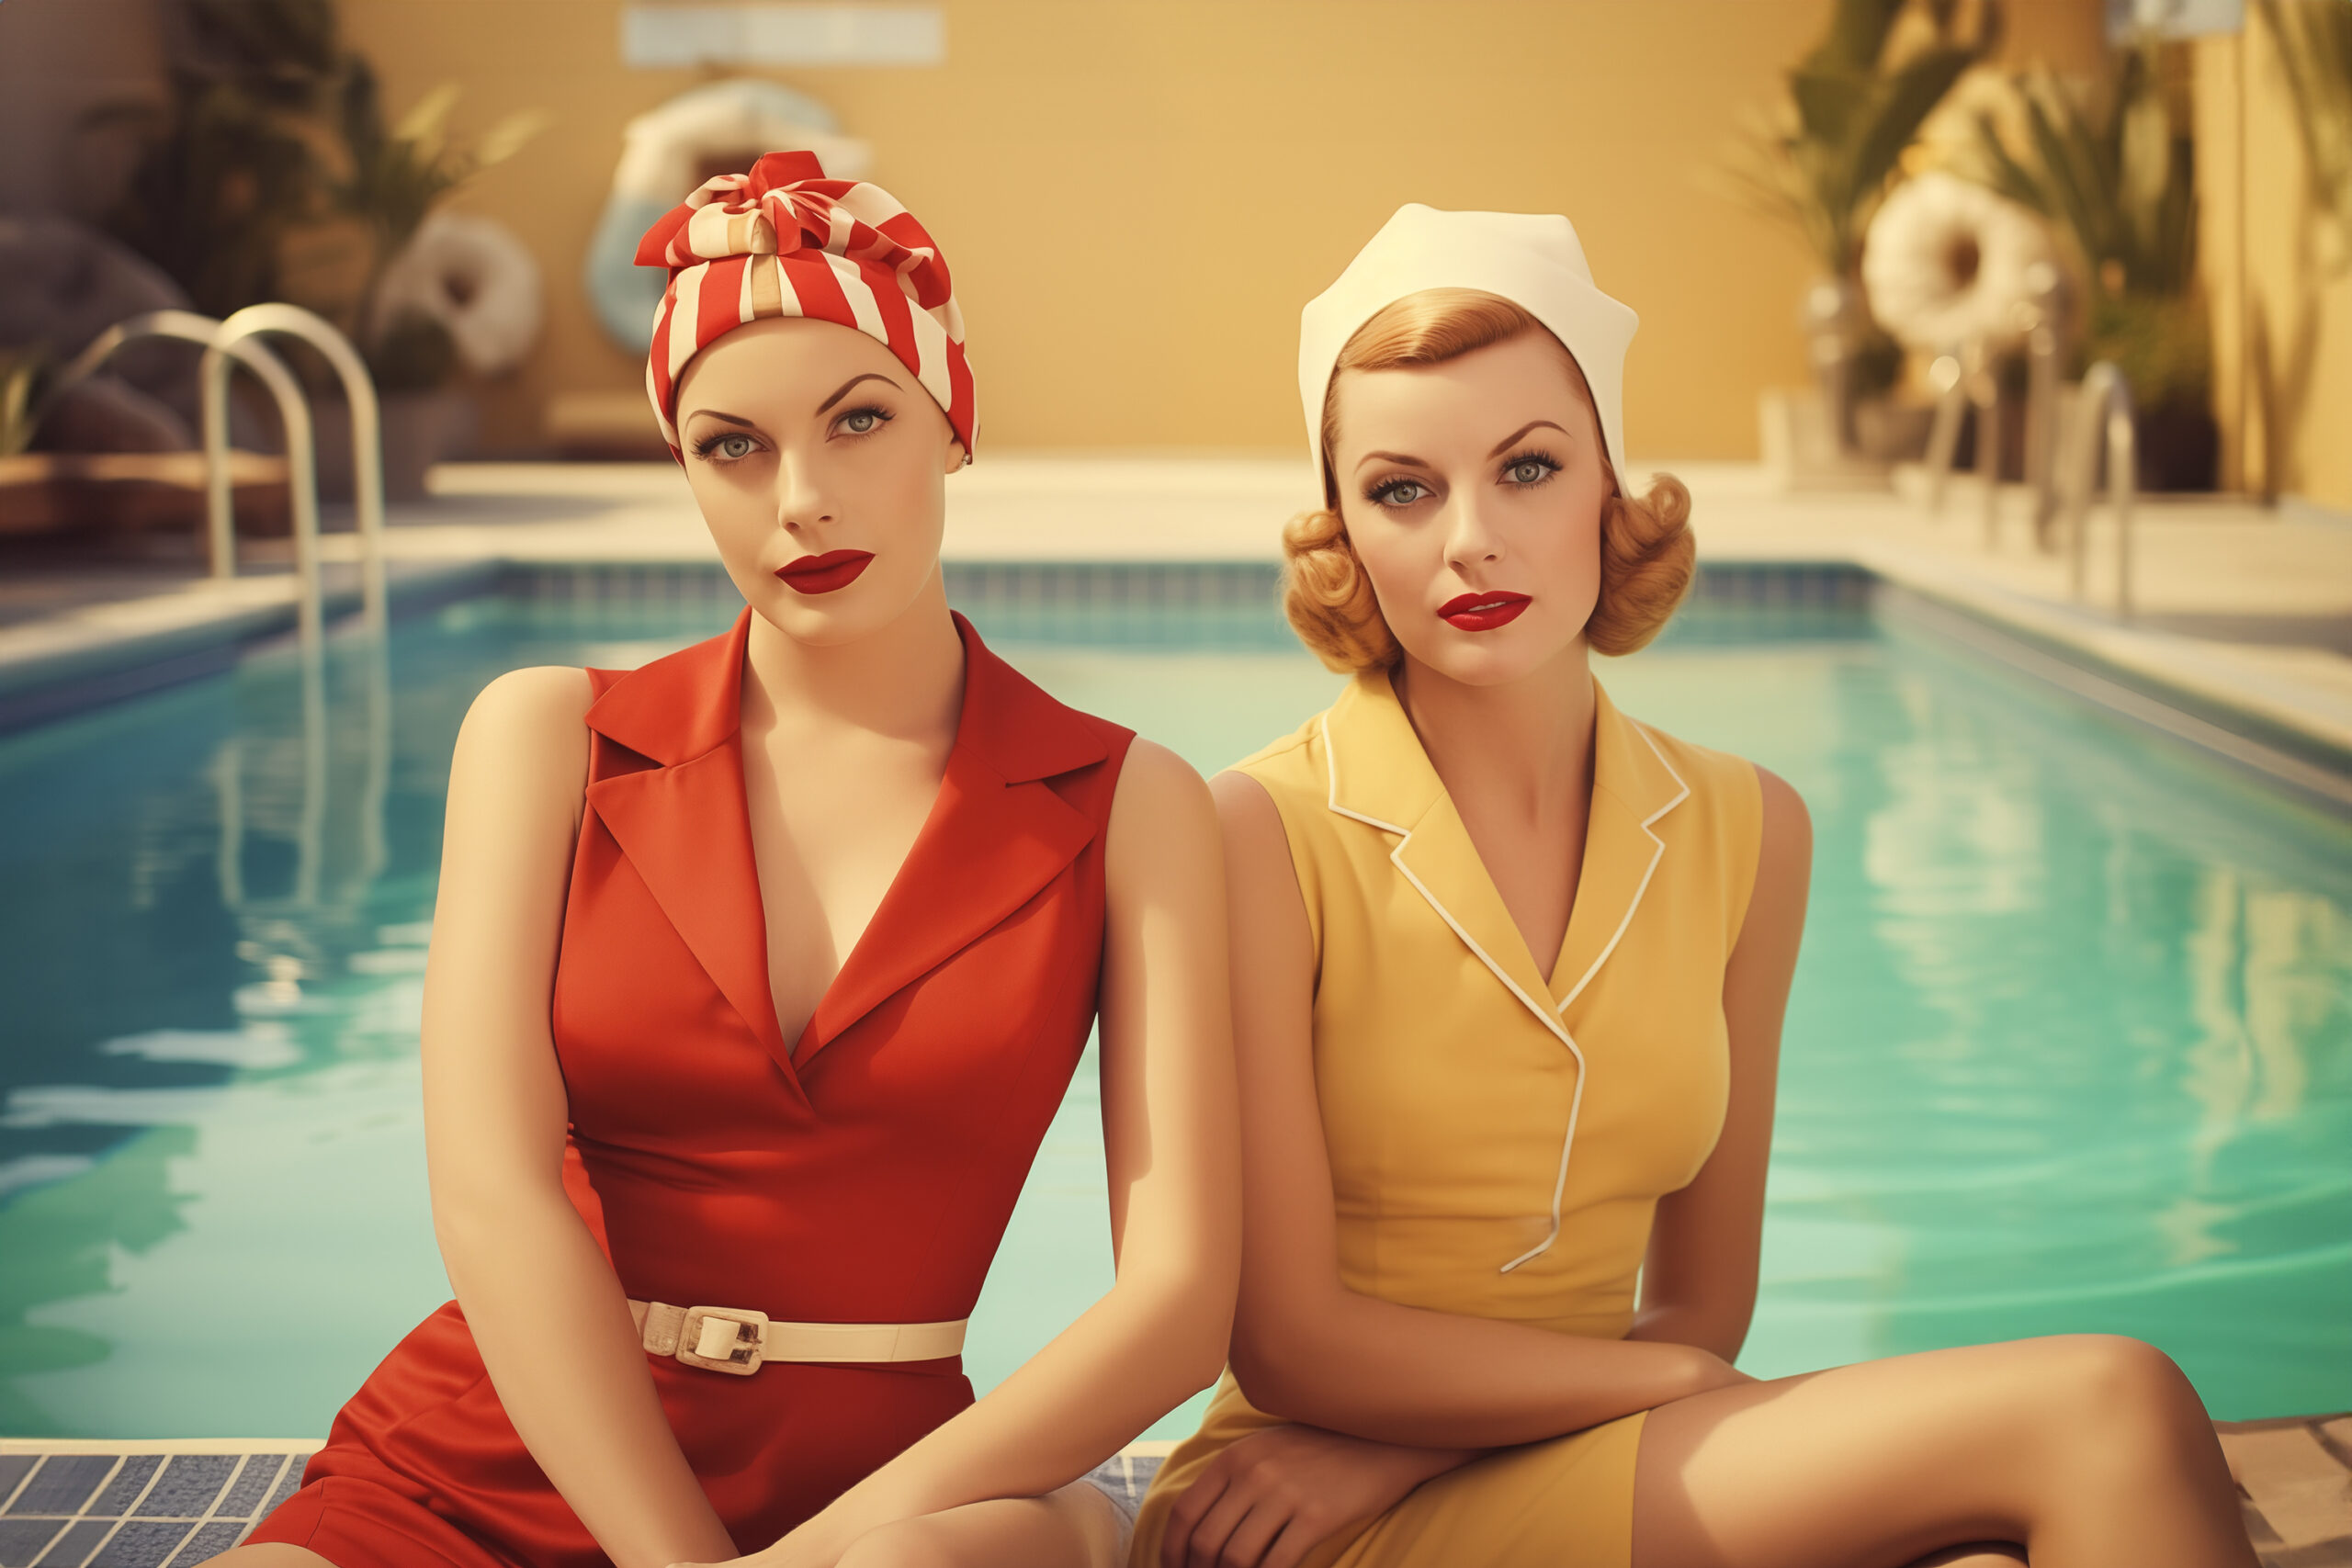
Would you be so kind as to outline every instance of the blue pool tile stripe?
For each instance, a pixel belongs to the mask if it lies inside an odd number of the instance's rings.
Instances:
[[[175,1518],[200,1517],[209,1514],[238,1464],[236,1455],[173,1455],[160,1476],[133,1511],[139,1516]]]
[[[0,1518],[0,1568],[25,1568],[38,1561],[45,1548],[60,1532],[65,1521],[55,1518]]]
[[[120,1455],[50,1455],[22,1487],[7,1510],[12,1515],[39,1515],[56,1516],[79,1514],[115,1468]]]
[[[88,1568],[158,1568],[177,1551],[192,1529],[188,1523],[132,1520],[121,1524],[88,1562]]]
[[[190,1568],[239,1543],[259,1520],[299,1485],[308,1456],[279,1451],[249,1454],[141,1452],[127,1443],[130,1453],[0,1455],[0,1497],[8,1501],[0,1516],[0,1568]]]
[[[243,1540],[252,1529],[300,1484],[309,1456],[300,1453],[205,1454],[130,1451],[124,1453],[0,1456],[0,1496],[7,1505],[0,1518],[0,1568],[192,1568]],[[1092,1481],[1137,1506],[1161,1461],[1122,1454],[1092,1472]]]
[[[250,1528],[250,1522],[215,1520],[199,1526],[188,1538],[187,1542],[165,1568],[190,1568],[237,1545]]]
[[[275,1454],[247,1455],[224,1497],[220,1498],[212,1510],[222,1517],[242,1518],[254,1516],[258,1511],[257,1505],[266,1496],[285,1464],[285,1456]]]
[[[39,1561],[38,1568],[83,1568],[95,1550],[114,1526],[111,1520],[85,1520],[73,1523]]]
[[[255,1518],[265,1516],[288,1496],[299,1487],[307,1466],[308,1455],[291,1456],[275,1487],[261,1508],[256,1511]]]
[[[159,1453],[134,1453],[127,1456],[96,1499],[79,1511],[94,1516],[119,1517],[131,1513],[163,1466],[165,1456]]]

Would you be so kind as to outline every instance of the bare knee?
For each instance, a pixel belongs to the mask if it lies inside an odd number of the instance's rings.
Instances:
[[[2064,1399],[2073,1411],[2102,1424],[2120,1425],[2175,1424],[2186,1417],[2205,1418],[2202,1405],[2185,1375],[2165,1353],[2143,1340],[2117,1335],[2086,1334],[2057,1337],[2043,1342],[2052,1358],[2053,1394]]]
[[[2143,1471],[2151,1464],[2171,1467],[2199,1462],[2218,1450],[2205,1409],[2185,1374],[2165,1352],[2141,1340],[2122,1336],[2087,1334],[2059,1337],[2040,1343],[2048,1361],[2046,1389],[2054,1436],[2071,1449],[2075,1462],[2125,1464]]]

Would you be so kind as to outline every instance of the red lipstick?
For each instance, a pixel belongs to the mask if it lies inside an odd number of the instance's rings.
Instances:
[[[1478,632],[1499,628],[1516,619],[1532,600],[1529,595],[1498,590],[1468,593],[1454,598],[1440,608],[1439,616],[1463,631]]]
[[[813,595],[829,593],[846,587],[859,576],[874,558],[872,552],[851,549],[840,549],[797,559],[776,570],[775,575],[799,593]]]

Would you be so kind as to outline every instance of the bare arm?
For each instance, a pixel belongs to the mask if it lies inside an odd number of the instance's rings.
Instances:
[[[536,1461],[619,1568],[727,1559],[735,1551],[668,1427],[619,1281],[560,1185],[568,1104],[551,1039],[550,995],[586,773],[588,680],[580,670],[532,669],[503,675],[478,696],[458,739],[450,783],[443,863],[424,989],[423,1055],[426,1141],[435,1231],[449,1278],[502,1404]]]
[[[1550,1438],[1740,1379],[1714,1355],[1682,1344],[1611,1342],[1385,1303],[1348,1290],[1340,1279],[1333,1193],[1311,1062],[1312,943],[1282,823],[1264,788],[1243,774],[1225,773],[1213,785],[1225,831],[1230,899],[1236,1053],[1241,1089],[1245,1189],[1244,1261],[1232,1349],[1233,1370],[1253,1404],[1283,1418],[1398,1445],[1471,1450]]]
[[[1199,777],[1171,751],[1137,739],[1123,768],[1108,835],[1108,902],[1102,994],[1101,1061],[1116,1281],[1111,1292],[996,1389],[873,1473],[781,1544],[779,1560],[827,1562],[856,1537],[888,1523],[989,1498],[1038,1496],[1080,1477],[1217,1374],[1226,1352],[1239,1254],[1240,1196],[1225,957],[1224,896],[1214,810]]]
[[[1724,994],[1731,1077],[1725,1121],[1716,1146],[1694,1181],[1659,1202],[1642,1278],[1641,1304],[1629,1338],[1694,1345],[1727,1360],[1736,1359],[1748,1327],[1757,1291],[1765,1191],[1781,1029],[1805,917],[1812,852],[1811,823],[1802,798],[1781,778],[1758,768],[1762,797],[1761,845],[1752,897],[1725,970]]]

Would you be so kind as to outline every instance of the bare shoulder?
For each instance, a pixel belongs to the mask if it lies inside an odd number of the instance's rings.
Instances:
[[[1238,857],[1248,851],[1282,851],[1285,840],[1280,812],[1270,792],[1259,779],[1237,768],[1218,773],[1208,785],[1230,855]]]
[[[1761,791],[1763,835],[1768,843],[1774,839],[1794,837],[1804,842],[1810,843],[1811,825],[1809,812],[1800,794],[1781,777],[1758,764],[1751,763]]]
[[[488,794],[540,802],[552,798],[578,800],[584,786],[589,738],[583,721],[594,694],[586,671],[565,667],[531,667],[510,671],[491,682],[474,700],[460,729],[452,766],[452,795]]]
[[[1782,778],[1759,765],[1753,765],[1761,793],[1760,836],[1754,888],[1749,901],[1747,923],[1752,927],[1759,916],[1779,919],[1803,908],[1808,896],[1813,849],[1813,831],[1808,809],[1799,793]]]
[[[557,728],[579,728],[594,698],[588,673],[583,668],[542,666],[513,670],[495,678],[476,696],[465,721],[466,729],[494,728],[500,731],[551,732]]]
[[[1114,797],[1109,837],[1110,870],[1115,879],[1123,863],[1168,863],[1171,858],[1216,855],[1217,826],[1207,786],[1189,763],[1167,747],[1137,736],[1129,745]]]

